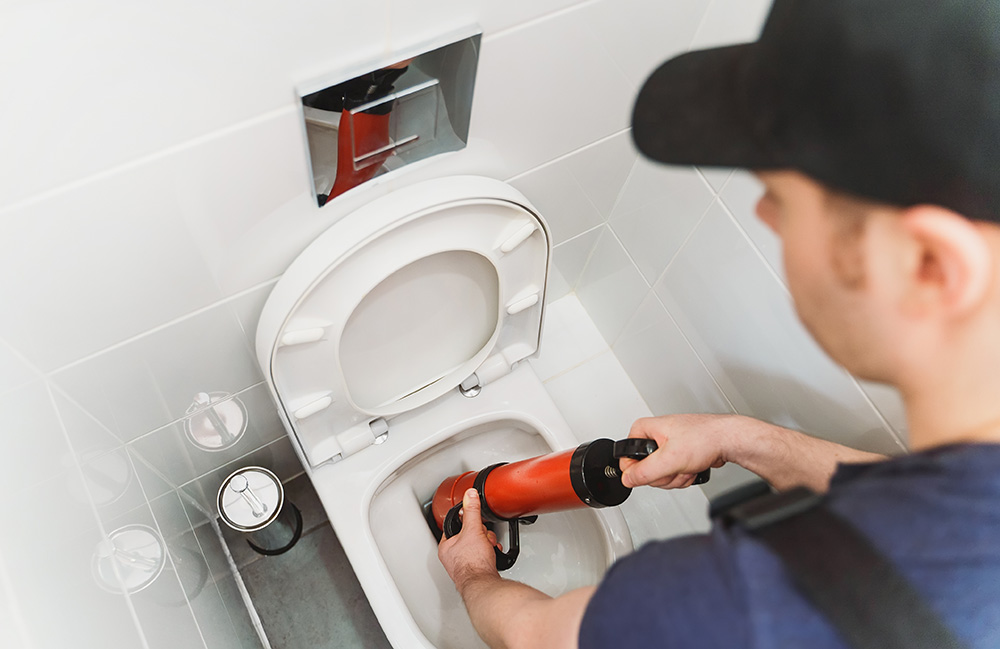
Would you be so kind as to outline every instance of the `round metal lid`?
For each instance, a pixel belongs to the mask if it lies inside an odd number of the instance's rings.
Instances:
[[[284,499],[283,487],[275,474],[265,468],[252,466],[239,469],[226,478],[220,488],[217,501],[220,515],[223,521],[232,528],[244,532],[251,532],[265,527],[275,519],[280,511]]]
[[[145,588],[159,576],[165,565],[166,551],[158,533],[150,527],[139,524],[131,524],[112,531],[105,540],[98,544],[93,557],[92,568],[96,582],[103,588],[111,592],[120,593],[124,592],[135,593]]]

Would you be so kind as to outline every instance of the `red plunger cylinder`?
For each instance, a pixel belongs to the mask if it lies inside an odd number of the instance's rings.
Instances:
[[[432,500],[432,514],[439,528],[443,529],[445,516],[450,509],[461,502],[465,491],[475,486],[480,493],[483,515],[486,520],[510,520],[537,514],[554,512],[585,507],[601,507],[618,505],[627,498],[631,490],[621,484],[618,461],[613,454],[614,441],[598,439],[571,450],[557,452],[508,464],[495,465],[479,471],[470,471],[447,478],[438,487]]]

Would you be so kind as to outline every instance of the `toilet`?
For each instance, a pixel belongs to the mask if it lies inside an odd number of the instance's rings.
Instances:
[[[538,352],[551,243],[546,223],[521,193],[499,180],[465,175],[426,181],[384,195],[340,219],[296,258],[270,294],[261,316],[256,339],[257,355],[286,430],[389,641],[397,649],[422,648],[454,649],[483,646],[454,587],[437,558],[437,544],[421,509],[444,477],[580,445],[527,361]],[[612,562],[632,550],[632,541],[621,513],[612,507],[546,514],[520,532],[521,557],[504,576],[522,581],[554,596],[597,581]]]

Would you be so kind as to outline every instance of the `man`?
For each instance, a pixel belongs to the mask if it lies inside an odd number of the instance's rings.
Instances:
[[[745,167],[754,170],[767,189],[756,212],[782,238],[787,279],[800,319],[828,353],[856,376],[897,386],[905,401],[912,454],[894,460],[873,456],[744,417],[679,415],[637,421],[629,435],[656,439],[660,450],[640,462],[622,461],[626,486],[685,487],[703,469],[733,461],[759,474],[779,490],[802,484],[827,493],[826,506],[864,535],[910,583],[950,631],[968,647],[1000,647],[1000,145],[1000,0],[776,0],[758,43],[688,53],[662,65],[643,86],[635,109],[632,133],[642,153],[665,163]],[[614,565],[600,585],[553,598],[497,575],[490,541],[479,521],[479,503],[472,492],[466,496],[463,531],[440,545],[439,553],[482,637],[493,647],[847,647],[828,620],[798,593],[779,559],[756,539],[736,528],[649,545]]]

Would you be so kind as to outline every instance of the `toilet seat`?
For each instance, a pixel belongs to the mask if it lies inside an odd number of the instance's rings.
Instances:
[[[548,229],[524,196],[505,183],[488,178],[467,176],[433,180],[405,188],[379,198],[341,219],[314,241],[293,263],[275,287],[261,315],[257,336],[257,355],[273,389],[285,423],[310,467],[345,457],[381,440],[394,416],[428,404],[461,384],[480,385],[505,375],[516,362],[537,353],[550,248]]]

